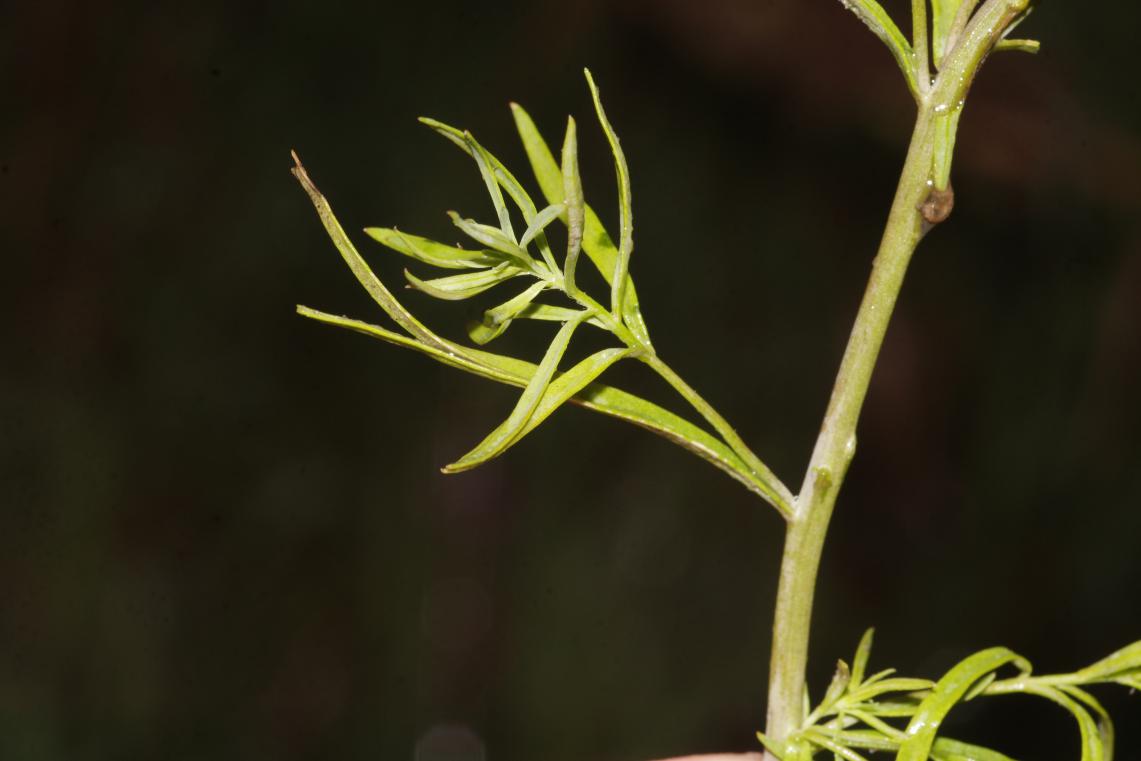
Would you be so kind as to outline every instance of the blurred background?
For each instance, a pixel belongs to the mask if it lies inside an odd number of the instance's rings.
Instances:
[[[715,469],[647,432],[568,407],[499,461],[459,477],[438,473],[506,416],[516,392],[437,365],[417,355],[295,317],[297,303],[382,323],[386,320],[349,275],[288,170],[295,147],[350,231],[381,224],[455,241],[446,208],[487,220],[493,214],[471,161],[415,121],[426,114],[469,129],[534,189],[506,104],[517,99],[556,143],[568,112],[579,117],[585,195],[615,229],[614,175],[580,69],[591,66],[631,164],[637,227],[633,269],[658,351],[726,415],[788,484],[798,486],[895,186],[914,112],[888,51],[834,0],[331,3],[273,2],[46,2],[7,7],[0,30],[0,228],[3,362],[0,372],[0,757],[7,759],[333,759],[633,761],[702,750],[752,750],[763,719],[771,614],[782,527],[777,515]],[[868,625],[879,627],[872,664],[930,677],[982,646],[1008,644],[1045,671],[1076,669],[1141,636],[1141,297],[1141,111],[1131,58],[1141,5],[1045,3],[1022,30],[1045,42],[1041,56],[996,55],[973,91],[958,140],[955,214],[921,245],[862,418],[860,448],[830,534],[818,595],[810,677],[816,695]],[[968,706],[953,716],[953,733],[1035,761],[1078,757],[1077,727],[1054,707],[1015,699]],[[403,292],[404,303],[445,335],[459,337],[474,307]],[[1099,691],[1119,719],[1119,759],[1141,759],[1141,699]],[[551,325],[519,324],[499,341],[499,351],[534,357],[550,338]],[[631,362],[606,378],[686,413],[684,405]],[[389,285],[399,285],[404,261],[356,233],[361,249]]]

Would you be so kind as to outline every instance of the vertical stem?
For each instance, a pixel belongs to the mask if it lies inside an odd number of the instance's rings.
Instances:
[[[773,635],[766,733],[772,741],[781,742],[799,729],[804,719],[805,674],[815,581],[826,534],[835,501],[855,449],[856,426],[874,368],[911,256],[925,231],[919,208],[927,195],[932,164],[933,120],[929,104],[923,103],[921,108],[885,231],[840,368],[824,420],[787,532],[780,574]],[[790,748],[785,761],[809,757],[804,749]]]
[[[929,40],[929,31],[927,15],[927,0],[912,0],[913,50],[916,66],[916,74],[920,96],[925,95],[931,88]]]

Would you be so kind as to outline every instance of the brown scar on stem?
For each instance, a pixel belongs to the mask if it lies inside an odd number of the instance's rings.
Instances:
[[[936,225],[946,220],[950,215],[954,206],[954,192],[952,187],[949,183],[944,191],[933,187],[918,208],[925,222],[931,225]]]

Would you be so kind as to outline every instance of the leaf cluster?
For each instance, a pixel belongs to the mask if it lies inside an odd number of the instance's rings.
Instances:
[[[1110,715],[1085,687],[1100,684],[1115,684],[1132,689],[1141,689],[1141,640],[1134,643],[1081,670],[1066,674],[1035,676],[1028,660],[1003,647],[988,648],[963,659],[937,681],[898,677],[892,668],[865,677],[874,633],[869,629],[860,641],[851,666],[841,660],[823,698],[815,708],[806,707],[802,729],[781,743],[758,733],[759,739],[771,753],[784,761],[809,758],[821,751],[845,761],[864,761],[863,752],[891,752],[900,761],[1013,761],[1001,752],[942,736],[939,730],[953,707],[980,697],[1020,694],[1042,697],[1068,711],[1077,723],[1081,738],[1081,761],[1112,761],[1114,729]],[[1017,673],[1011,677],[998,679],[999,670],[1013,668]]]
[[[473,159],[495,211],[495,222],[486,224],[450,211],[451,222],[473,243],[468,249],[390,227],[366,227],[366,234],[393,252],[447,273],[427,277],[404,270],[409,287],[440,300],[463,300],[518,281],[521,286],[466,327],[474,344],[485,347],[520,320],[555,322],[560,326],[538,363],[459,345],[430,331],[399,302],[365,262],[297,158],[293,172],[310,197],[332,241],[360,283],[404,333],[300,306],[301,315],[332,325],[348,328],[422,353],[438,361],[496,381],[522,387],[522,393],[507,418],[472,449],[442,470],[448,474],[469,470],[505,453],[567,401],[632,422],[667,438],[721,468],[789,517],[793,500],[789,491],[737,436],[731,427],[659,358],[652,343],[629,268],[633,244],[633,222],[629,170],[619,140],[603,108],[596,84],[586,71],[595,112],[613,154],[618,191],[619,237],[616,245],[592,207],[585,200],[579,172],[577,126],[573,117],[568,118],[559,161],[524,108],[511,104],[515,124],[544,202],[538,205],[511,172],[470,133],[427,117],[420,120]],[[655,404],[599,381],[600,376],[619,360],[639,358],[671,383],[709,423],[716,435]],[[564,370],[561,365],[574,336],[584,325],[607,332],[618,344],[596,352]],[[609,286],[608,298],[596,300],[579,285],[579,262],[583,253]],[[566,247],[560,262],[547,233],[557,221],[566,228]]]

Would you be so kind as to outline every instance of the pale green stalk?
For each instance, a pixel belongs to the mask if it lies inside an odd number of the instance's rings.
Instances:
[[[1027,6],[1017,0],[989,0],[981,9],[953,55],[949,55],[934,87],[920,86],[919,109],[908,153],[873,269],[843,357],[823,423],[788,525],[781,565],[772,641],[766,736],[779,744],[800,729],[805,719],[805,678],[815,585],[826,534],[838,493],[856,448],[856,427],[875,365],[909,262],[927,227],[920,209],[931,190],[936,115],[958,105],[986,54],[1000,38],[1010,20]],[[916,21],[922,20],[924,28],[915,30],[916,59],[920,82],[925,84],[927,36],[925,14],[916,14]],[[810,751],[805,746],[790,749],[784,761],[810,758]]]

